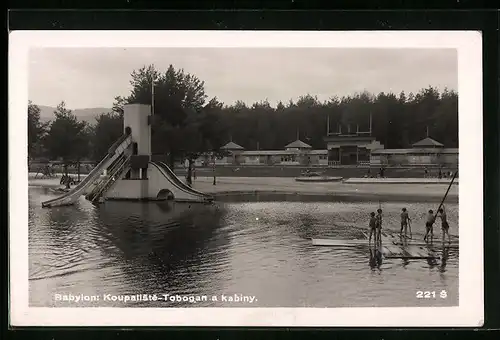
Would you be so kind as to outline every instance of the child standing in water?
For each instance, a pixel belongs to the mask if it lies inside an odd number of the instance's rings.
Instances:
[[[429,234],[430,232],[431,239],[432,241],[433,235],[433,225],[435,221],[433,210],[429,210],[427,215],[426,224],[426,233],[424,237],[424,241],[426,241]]]
[[[404,232],[405,238],[407,235],[407,230],[408,224],[410,221],[410,219],[406,208],[402,208],[401,219],[401,225],[400,234],[402,234],[404,228]]]
[[[377,233],[376,229],[377,225],[377,222],[374,211],[370,213],[369,227],[370,231],[369,238],[369,245],[371,242],[372,235],[374,235],[374,243],[378,242],[377,241]]]
[[[441,219],[442,225],[441,223],[442,231],[442,241],[444,244],[445,237],[445,233],[448,237],[448,243],[451,243],[451,239],[449,233],[449,225],[447,221],[447,217],[444,206],[438,210],[438,215]]]

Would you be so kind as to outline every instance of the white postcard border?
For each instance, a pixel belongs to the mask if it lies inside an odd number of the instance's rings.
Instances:
[[[13,326],[311,326],[403,327],[482,326],[484,317],[483,275],[483,176],[482,101],[482,37],[478,31],[370,31],[340,32],[216,31],[13,31],[9,37],[9,184],[10,320]],[[27,143],[28,59],[29,49],[37,47],[149,47],[258,47],[387,48],[455,48],[458,54],[459,132],[459,168],[460,174],[459,197],[460,252],[459,261],[459,307],[349,308],[39,308],[29,307],[28,254],[28,194]]]

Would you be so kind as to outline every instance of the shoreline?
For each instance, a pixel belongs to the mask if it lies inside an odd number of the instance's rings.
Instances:
[[[443,182],[430,181],[424,183],[421,178],[416,182],[366,182],[368,181],[351,183],[345,181],[339,182],[297,182],[294,178],[284,177],[220,177],[216,178],[216,185],[213,185],[213,177],[198,177],[193,183],[193,188],[213,196],[216,201],[240,201],[251,200],[264,201],[268,200],[295,201],[320,201],[324,202],[333,201],[382,201],[405,202],[426,202],[439,203],[448,188],[449,181]],[[28,187],[38,187],[55,188],[60,187],[59,178],[45,179],[31,179],[28,180]],[[451,188],[447,198],[447,202],[458,203],[458,183]]]

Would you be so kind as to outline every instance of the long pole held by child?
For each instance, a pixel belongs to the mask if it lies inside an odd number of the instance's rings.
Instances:
[[[434,223],[436,219],[440,209],[441,209],[445,200],[458,173],[458,169],[454,174],[452,180],[451,180],[446,192],[442,199],[438,208],[435,212],[434,215],[432,222],[432,224]],[[424,239],[424,240],[427,238],[428,230]],[[432,234],[431,237],[432,239]],[[430,212],[432,212],[431,210]]]
[[[438,212],[441,208],[442,207],[444,202],[455,179],[458,173],[458,171],[456,171],[452,179],[444,196],[438,208],[435,213],[435,217],[434,219],[438,218],[437,217]]]

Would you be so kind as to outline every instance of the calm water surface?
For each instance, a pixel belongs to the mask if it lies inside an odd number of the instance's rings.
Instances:
[[[378,203],[284,202],[221,203],[211,206],[170,203],[107,202],[96,207],[83,199],[74,206],[45,209],[40,204],[52,196],[46,188],[29,188],[29,258],[30,304],[34,306],[199,307],[203,306],[252,307],[445,306],[458,305],[458,250],[441,250],[445,260],[430,261],[418,260],[385,259],[378,265],[374,263],[368,247],[350,248],[317,247],[311,245],[310,237],[358,238],[366,227],[368,212],[378,209]],[[166,294],[185,297],[207,296],[207,301],[188,302],[156,301],[109,301],[110,296],[154,294],[161,299]],[[406,204],[412,220],[413,237],[423,237],[425,211],[437,208],[426,204]],[[401,203],[381,203],[384,210],[384,228],[398,230]],[[458,205],[446,205],[452,234],[458,235]],[[79,302],[56,301],[56,295],[97,296],[98,301]],[[222,295],[229,296],[254,296],[253,303],[220,301]],[[415,293],[420,290],[436,291],[436,298],[417,299]],[[445,289],[447,298],[440,298],[439,293]],[[214,294],[219,301],[210,301]]]

